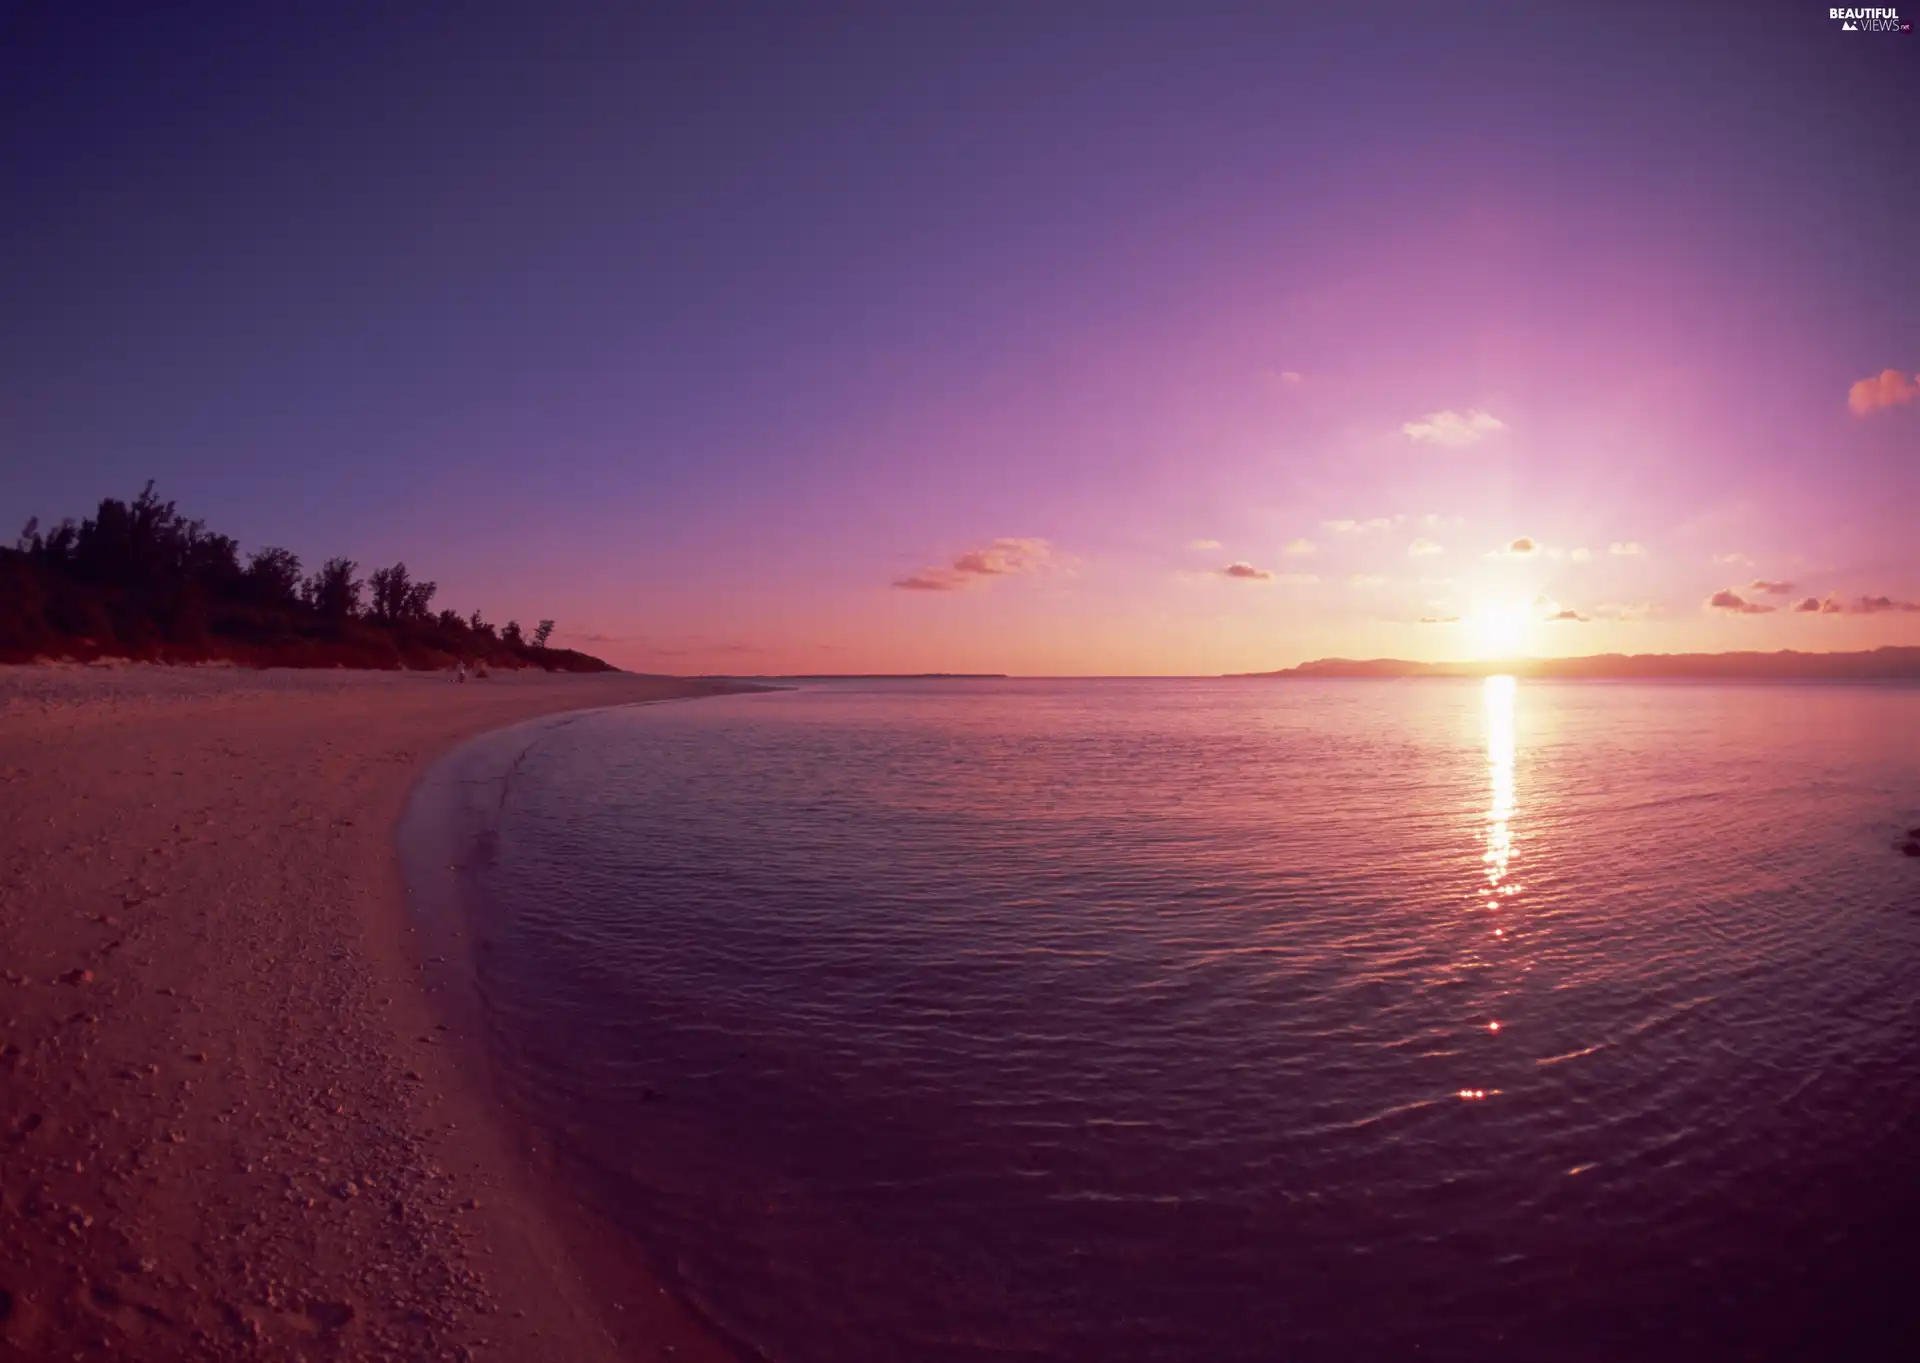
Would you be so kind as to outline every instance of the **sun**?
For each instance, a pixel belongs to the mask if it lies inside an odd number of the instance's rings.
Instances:
[[[1530,620],[1530,613],[1524,604],[1482,601],[1471,610],[1464,620],[1476,654],[1484,659],[1497,659],[1515,656],[1521,652]]]

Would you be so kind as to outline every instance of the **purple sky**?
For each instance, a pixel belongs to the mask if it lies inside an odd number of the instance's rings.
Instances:
[[[1445,5],[963,4],[945,6],[12,6],[1,21],[0,517],[75,515],[146,480],[245,544],[409,564],[457,608],[561,620],[562,640],[657,671],[963,670],[1176,673],[1269,668],[1324,654],[1459,657],[1514,643],[1537,654],[1920,643],[1920,499],[1920,35],[1844,33],[1822,6]]]

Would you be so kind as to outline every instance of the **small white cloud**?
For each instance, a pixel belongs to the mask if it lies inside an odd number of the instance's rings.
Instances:
[[[1351,585],[1358,588],[1371,588],[1384,586],[1388,584],[1388,579],[1385,575],[1363,574],[1355,574],[1349,580]]]
[[[1464,415],[1450,410],[1428,413],[1422,420],[1403,423],[1402,432],[1416,442],[1458,447],[1474,444],[1490,434],[1505,429],[1505,424],[1490,413],[1471,409]]]
[[[1629,541],[1621,542],[1617,541],[1611,543],[1608,550],[1609,554],[1615,556],[1643,556],[1645,551],[1642,545],[1635,541]],[[1732,561],[1730,558],[1721,561]]]
[[[1437,555],[1444,552],[1443,546],[1424,538],[1418,538],[1410,545],[1407,552],[1411,557],[1420,557]]]
[[[1772,605],[1750,601],[1730,589],[1722,589],[1712,594],[1705,603],[1705,608],[1709,610],[1717,610],[1734,614],[1761,614],[1774,612],[1777,608]]]
[[[1849,391],[1849,406],[1856,415],[1864,416],[1876,410],[1907,404],[1920,397],[1920,384],[1910,380],[1900,371],[1888,367],[1878,375],[1854,382]]]
[[[1570,551],[1569,555],[1570,561],[1582,563],[1590,561],[1593,553],[1588,548],[1578,547]]]
[[[1382,516],[1362,520],[1358,519],[1340,519],[1323,521],[1323,527],[1336,533],[1356,533],[1392,527],[1395,518]]]
[[[1657,607],[1651,602],[1639,602],[1637,603],[1605,603],[1594,608],[1592,613],[1595,617],[1623,621],[1639,621],[1654,617],[1658,612]]]
[[[1310,556],[1316,552],[1316,546],[1310,540],[1303,538],[1297,538],[1285,546],[1284,553],[1293,556]]]
[[[1735,551],[1715,555],[1713,562],[1720,564],[1734,564],[1752,566],[1754,562],[1751,557],[1742,552]]]
[[[1222,542],[1216,539],[1207,538],[1191,541],[1188,546],[1192,550],[1202,552],[1216,551],[1222,547]]]
[[[1001,537],[980,548],[967,550],[954,557],[949,565],[930,567],[893,581],[894,588],[922,592],[950,592],[992,581],[997,578],[1042,573],[1063,566],[1048,540],[1030,537]]]
[[[1487,553],[1485,557],[1492,559],[1511,559],[1530,558],[1541,552],[1541,547],[1532,537],[1517,537],[1504,547]]]
[[[1304,382],[1303,376],[1299,371],[1285,370],[1280,373],[1281,383],[1290,386],[1297,386]]]

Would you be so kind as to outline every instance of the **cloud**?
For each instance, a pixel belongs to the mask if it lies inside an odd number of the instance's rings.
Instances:
[[[1309,573],[1283,573],[1275,576],[1274,580],[1279,583],[1284,584],[1296,585],[1316,583],[1320,580],[1317,574]]]
[[[1428,413],[1421,421],[1403,423],[1402,432],[1415,442],[1430,443],[1453,447],[1460,447],[1475,443],[1491,433],[1506,429],[1504,423],[1488,413],[1472,409],[1463,415],[1450,410]]]
[[[1487,553],[1486,558],[1529,558],[1540,552],[1540,545],[1531,537],[1517,537],[1503,548]]]
[[[1275,575],[1272,571],[1258,568],[1244,561],[1238,561],[1230,564],[1218,571],[1225,577],[1238,580],[1268,582],[1273,580]]]
[[[1588,562],[1592,557],[1592,551],[1584,547],[1578,547],[1569,552],[1569,557],[1572,561],[1581,563]]]
[[[952,569],[961,574],[977,576],[997,576],[1029,572],[1045,566],[1052,548],[1046,540],[1025,538],[1001,538],[982,549],[969,550],[956,557]]]
[[[1440,624],[1444,625],[1460,623],[1461,617],[1457,616],[1442,616],[1438,617],[1427,616],[1418,618],[1420,624]]]
[[[1289,386],[1297,386],[1303,383],[1303,376],[1299,371],[1283,370],[1279,376],[1282,383]]]
[[[1797,590],[1795,583],[1783,581],[1771,581],[1760,579],[1756,579],[1749,583],[1749,590],[1770,595],[1791,595]]]
[[[1715,555],[1713,562],[1720,564],[1735,564],[1751,566],[1754,562],[1747,554],[1737,551]]]
[[[1920,602],[1894,599],[1884,595],[1872,596],[1862,595],[1849,600],[1841,598],[1837,593],[1830,593],[1825,599],[1806,597],[1794,606],[1794,611],[1805,613],[1816,611],[1823,614],[1874,614],[1894,612],[1903,613],[1920,612]]]
[[[1875,410],[1908,404],[1920,395],[1920,386],[1899,371],[1888,367],[1877,376],[1859,380],[1849,387],[1848,404],[1856,415],[1865,416]]]
[[[1646,552],[1641,544],[1635,541],[1611,542],[1608,549],[1609,554],[1615,556],[1643,556]]]
[[[1598,618],[1626,621],[1637,621],[1646,619],[1659,613],[1656,606],[1648,601],[1636,603],[1606,603],[1593,608],[1592,614]]]
[[[1376,517],[1364,520],[1348,519],[1327,520],[1322,523],[1324,528],[1339,533],[1353,533],[1390,527],[1396,522],[1394,517]]]
[[[1316,547],[1311,541],[1304,538],[1297,538],[1285,546],[1284,552],[1289,555],[1296,556],[1307,556],[1316,553]]]
[[[1222,542],[1216,539],[1205,538],[1191,541],[1188,546],[1192,550],[1204,552],[1214,551],[1222,548]]]
[[[1737,614],[1756,614],[1773,612],[1776,608],[1772,605],[1748,601],[1729,589],[1723,589],[1713,594],[1705,603],[1707,608],[1726,611]]]
[[[968,550],[956,555],[949,566],[927,568],[895,580],[892,585],[898,589],[928,592],[955,591],[995,578],[1041,572],[1053,566],[1053,550],[1048,540],[1036,538],[1002,537],[981,548]]]
[[[1387,584],[1388,579],[1385,575],[1369,574],[1355,574],[1350,579],[1350,584],[1355,587],[1379,587]]]
[[[1411,557],[1418,557],[1438,555],[1444,552],[1443,546],[1425,538],[1418,538],[1410,545],[1407,552]]]
[[[1591,617],[1579,613],[1571,608],[1566,608],[1545,617],[1548,622],[1588,622]]]

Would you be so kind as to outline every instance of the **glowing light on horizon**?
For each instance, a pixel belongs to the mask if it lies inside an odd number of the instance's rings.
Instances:
[[[1477,655],[1484,659],[1501,659],[1514,657],[1522,651],[1532,614],[1524,604],[1483,601],[1474,606],[1463,621],[1467,629]]]

